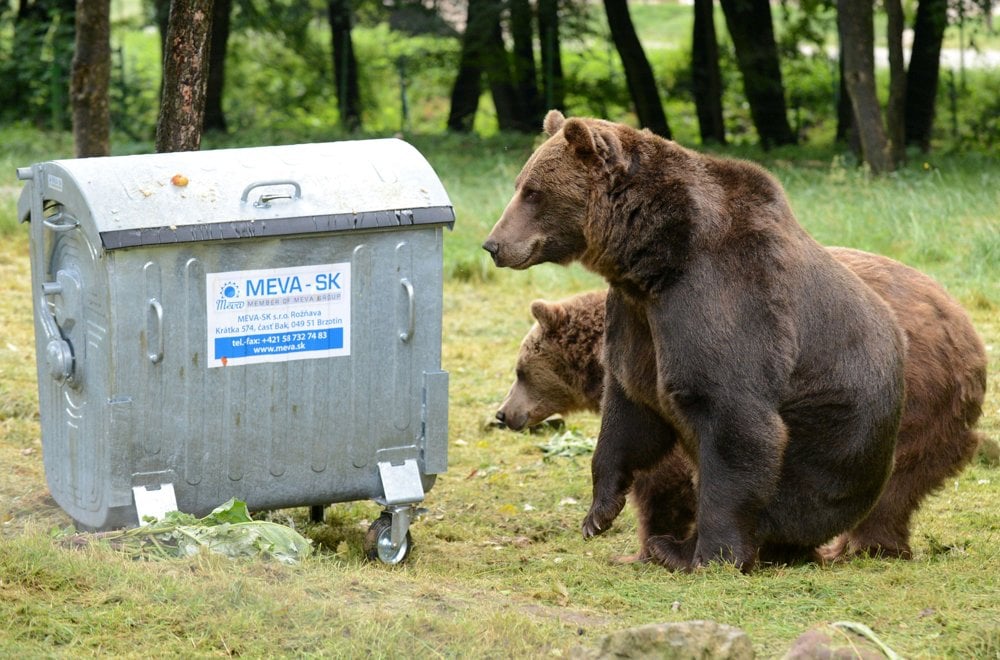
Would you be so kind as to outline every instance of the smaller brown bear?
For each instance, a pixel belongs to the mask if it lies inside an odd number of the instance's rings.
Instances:
[[[861,552],[909,558],[909,522],[923,500],[968,463],[979,443],[986,440],[971,430],[981,413],[985,392],[986,352],[965,311],[935,281],[916,270],[888,258],[850,249],[830,248],[832,255],[856,274],[889,304],[908,340],[905,374],[907,397],[896,448],[893,473],[875,509],[854,529],[824,549],[824,557],[833,558]],[[602,363],[605,291],[594,291],[553,302],[534,300],[530,309],[537,322],[523,339],[517,360],[516,379],[495,416],[514,431],[534,425],[551,415],[584,410],[599,412],[603,377]],[[636,481],[631,494],[640,522],[641,557],[648,557],[644,543],[650,535],[687,535],[694,515],[691,467],[680,452],[675,452],[654,471]]]

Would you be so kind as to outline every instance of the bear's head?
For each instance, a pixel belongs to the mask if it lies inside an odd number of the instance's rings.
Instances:
[[[536,425],[551,415],[583,410],[598,411],[603,387],[603,368],[600,361],[606,291],[577,295],[565,301],[551,302],[536,300],[531,305],[531,312],[536,321],[521,343],[516,366],[516,379],[496,414],[497,419],[511,429],[518,430]]]
[[[498,266],[522,269],[544,262],[565,264],[579,258],[586,248],[585,223],[594,191],[625,168],[622,133],[634,130],[598,119],[565,118],[558,110],[551,110],[544,119],[544,130],[549,137],[531,156],[515,180],[515,193],[483,245]]]

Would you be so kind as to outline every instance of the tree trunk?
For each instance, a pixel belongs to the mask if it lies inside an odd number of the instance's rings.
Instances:
[[[890,82],[887,106],[887,123],[889,146],[889,155],[894,169],[905,160],[905,117],[906,75],[903,48],[904,15],[901,0],[884,0],[888,20],[887,27],[887,38]]]
[[[565,109],[564,97],[565,93],[564,80],[561,62],[558,10],[558,0],[538,0],[538,26],[540,43],[542,84],[545,109]]]
[[[227,126],[222,106],[225,77],[225,66],[228,43],[232,5],[232,0],[214,0],[209,57],[209,66],[206,93],[204,127],[206,131],[226,132]]]
[[[863,159],[877,175],[892,170],[892,164],[888,151],[888,144],[883,127],[881,112],[876,93],[874,73],[874,45],[873,12],[871,0],[838,0],[838,21],[842,38],[841,46],[844,57],[844,77],[854,112],[854,123],[859,135]]]
[[[907,143],[919,146],[925,153],[930,147],[939,79],[941,46],[947,22],[947,0],[919,0],[914,25],[914,34],[909,66],[907,74],[905,109],[905,131]]]
[[[160,40],[161,53],[160,57],[161,63],[163,62],[167,51],[167,36],[169,25],[169,19],[171,0],[153,0],[154,20],[158,28]],[[162,74],[160,80],[159,98],[162,104],[164,82]]]
[[[640,125],[666,138],[671,138],[671,133],[661,103],[652,69],[645,55],[630,16],[626,0],[603,0],[612,37],[622,62],[631,97],[635,106]]]
[[[519,118],[514,82],[503,37],[500,21],[501,6],[499,2],[486,2],[489,7],[487,14],[489,27],[485,49],[484,68],[494,103],[498,124],[501,131],[515,131],[524,129]]]
[[[449,130],[462,133],[472,132],[473,125],[481,94],[482,68],[476,64],[467,61],[463,54],[459,67],[459,71],[452,89],[449,114],[447,125]]]
[[[839,48],[838,58],[838,88],[836,100],[837,124],[835,142],[849,142],[853,131],[853,114],[844,76],[844,63],[843,48]],[[843,43],[843,37],[838,21],[838,43]]]
[[[718,46],[713,13],[713,0],[694,0],[694,23],[692,41],[692,84],[694,101],[699,122],[701,140],[703,144],[714,143],[722,144],[726,142],[722,103],[722,81],[719,60]]]
[[[471,132],[481,95],[482,67],[482,47],[485,37],[482,33],[483,19],[478,13],[482,5],[474,0],[470,0],[467,9],[466,27],[462,40],[458,72],[452,90],[449,114],[447,125],[449,130],[465,133]]]
[[[342,126],[351,133],[361,128],[361,116],[357,61],[354,53],[351,33],[352,23],[352,13],[350,0],[329,0],[328,5],[328,16],[332,37],[334,78],[337,90],[338,106]]]
[[[156,134],[156,152],[193,151],[200,147],[208,72],[208,59],[212,12],[212,0],[172,0],[164,60],[163,94]]]
[[[77,0],[75,20],[76,29],[75,52],[72,62],[70,85],[75,153],[76,157],[105,156],[110,155],[110,126],[109,93],[111,61],[110,44],[110,0]]]
[[[513,41],[513,75],[517,98],[519,131],[537,131],[542,122],[543,110],[540,104],[534,55],[532,9],[528,0],[510,0],[510,29]]]
[[[793,144],[797,141],[789,125],[780,66],[773,28],[769,0],[720,0],[735,50],[738,66],[743,77],[745,94],[750,107],[752,119],[764,148],[787,144]]]

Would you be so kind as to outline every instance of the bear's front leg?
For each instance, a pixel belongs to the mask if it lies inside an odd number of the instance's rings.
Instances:
[[[676,441],[674,430],[649,408],[628,398],[618,382],[608,374],[605,383],[601,427],[592,463],[593,499],[590,509],[582,524],[582,533],[585,538],[596,536],[607,530],[623,508],[636,471],[657,464],[673,447]]]

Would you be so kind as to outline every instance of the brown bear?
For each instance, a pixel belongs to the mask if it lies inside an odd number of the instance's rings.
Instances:
[[[810,557],[816,547],[859,523],[874,506],[890,474],[904,395],[904,338],[888,306],[854,274],[841,265],[796,222],[779,183],[758,165],[702,155],[645,131],[597,119],[566,118],[552,110],[543,124],[550,137],[533,153],[515,181],[515,194],[483,245],[498,266],[523,269],[542,262],[568,263],[576,259],[608,281],[601,429],[592,462],[593,501],[581,527],[585,538],[604,532],[621,511],[636,475],[656,467],[678,444],[695,467],[697,486],[695,530],[687,539],[652,535],[646,542],[652,557],[671,568],[688,569],[721,559],[748,571],[759,559]]]
[[[893,473],[874,510],[856,527],[822,550],[827,559],[857,553],[910,558],[909,529],[912,515],[927,496],[960,471],[985,439],[972,430],[981,413],[985,395],[987,358],[984,347],[964,309],[933,279],[892,259],[852,249],[828,248],[834,257],[856,274],[890,305],[908,341],[905,373],[906,399],[896,447]],[[605,290],[576,295],[557,302],[533,301],[530,311],[537,321],[522,341],[517,359],[516,378],[495,417],[514,431],[537,424],[548,416],[582,410],[599,411],[603,374],[602,362]],[[632,498],[639,518],[641,544],[651,535],[686,536],[693,519],[691,475],[686,461],[674,466],[679,457],[672,455],[649,477],[635,480]],[[657,511],[672,495],[659,492],[670,482],[679,490],[671,499],[679,509]]]

